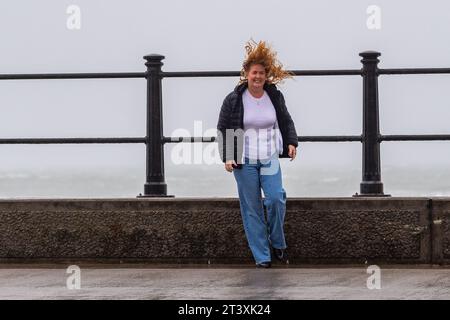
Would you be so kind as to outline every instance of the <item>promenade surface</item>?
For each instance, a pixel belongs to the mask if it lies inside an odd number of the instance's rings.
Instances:
[[[62,264],[50,265],[5,264],[0,266],[0,299],[278,299],[450,299],[450,268],[434,266],[380,266],[380,279],[381,289],[368,289],[367,280],[372,274],[367,273],[366,266],[341,267],[317,266],[296,267],[276,266],[270,269],[257,269],[247,265],[217,265],[213,266],[195,265],[182,266],[176,265],[80,265],[80,289],[68,289],[67,280],[73,273],[67,273],[67,266]]]

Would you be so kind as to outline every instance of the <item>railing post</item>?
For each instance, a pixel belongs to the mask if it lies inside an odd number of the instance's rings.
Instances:
[[[362,154],[362,181],[360,185],[360,194],[355,194],[355,196],[388,196],[383,193],[383,184],[381,180],[380,151],[380,143],[379,138],[380,134],[379,125],[378,79],[378,69],[377,65],[379,61],[378,58],[381,54],[374,51],[366,51],[358,54],[364,58],[361,61],[363,65],[362,73],[363,79],[363,119]]]
[[[163,122],[162,113],[162,86],[161,82],[162,78],[161,74],[162,60],[166,57],[156,54],[145,55],[147,71],[147,116],[146,155],[146,181],[144,187],[144,194],[137,197],[167,197],[167,184],[165,183],[164,168]]]

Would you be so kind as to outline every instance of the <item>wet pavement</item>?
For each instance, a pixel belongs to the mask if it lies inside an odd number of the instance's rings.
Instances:
[[[216,266],[212,267],[196,266],[124,266],[120,265],[98,266],[80,266],[79,273],[77,267],[67,270],[68,266],[58,265],[0,265],[0,299],[234,299],[384,299],[450,299],[450,268],[434,267],[388,266],[369,270],[365,267],[282,267],[267,269],[258,269],[247,266]]]

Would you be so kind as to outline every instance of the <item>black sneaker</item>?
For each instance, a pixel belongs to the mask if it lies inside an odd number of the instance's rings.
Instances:
[[[269,261],[264,262],[256,263],[256,267],[259,268],[270,268],[271,266],[271,262]]]
[[[289,264],[289,261],[287,251],[286,249],[281,249],[273,248],[273,252],[276,259],[283,263],[288,264]]]

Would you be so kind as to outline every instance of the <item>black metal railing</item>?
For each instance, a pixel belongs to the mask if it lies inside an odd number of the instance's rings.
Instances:
[[[162,68],[164,56],[156,54],[144,56],[147,71],[131,73],[74,73],[52,74],[0,74],[0,80],[60,79],[94,79],[129,78],[145,78],[147,82],[147,104],[146,137],[96,138],[16,138],[0,139],[0,144],[72,144],[95,143],[146,143],[146,180],[144,186],[144,193],[137,197],[167,197],[167,185],[165,181],[164,160],[164,143],[193,142],[214,142],[217,137],[164,137],[163,133],[162,102],[162,78],[200,77],[239,77],[241,72],[233,71],[175,72],[163,72]],[[362,68],[353,70],[296,70],[290,71],[296,76],[362,76],[363,82],[363,123],[361,135],[335,136],[299,136],[298,141],[303,142],[362,142],[362,181],[360,185],[360,193],[353,196],[385,196],[381,176],[380,145],[381,141],[427,141],[450,140],[450,135],[435,134],[431,135],[380,135],[379,119],[378,80],[379,75],[428,74],[450,74],[450,68],[378,69],[380,52],[366,51],[359,54],[362,58]]]

